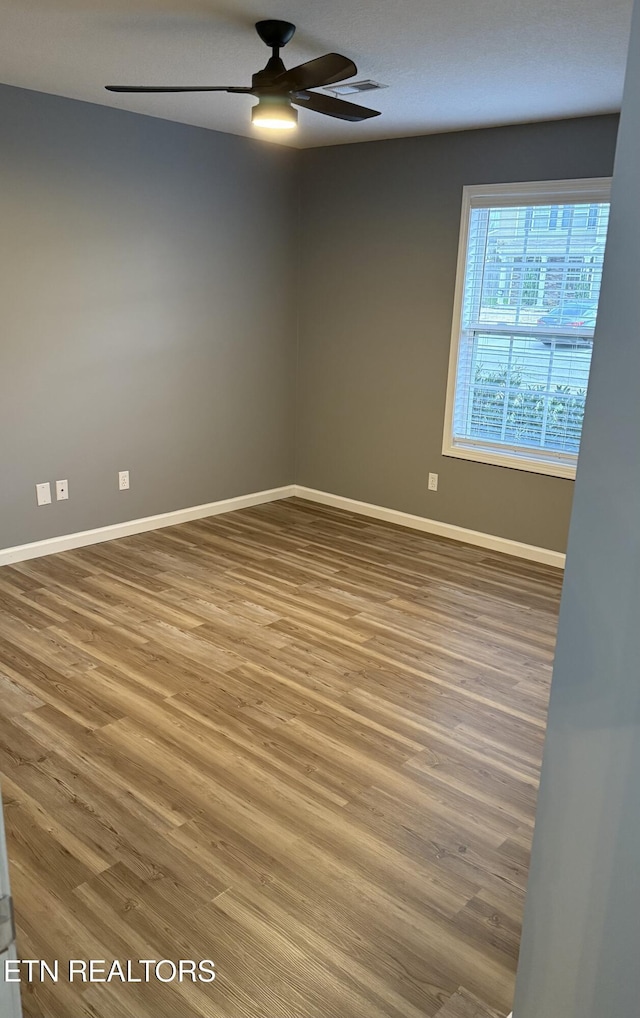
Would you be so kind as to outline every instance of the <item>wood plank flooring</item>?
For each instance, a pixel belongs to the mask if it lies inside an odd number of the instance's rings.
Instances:
[[[432,1018],[462,985],[501,1014],[510,1012],[561,583],[560,572],[297,500],[289,500],[0,569],[0,759],[20,957],[66,963],[71,959],[213,959],[215,983],[23,983],[25,1018]]]
[[[437,1018],[498,1018],[495,1011],[490,1009],[467,991],[462,988],[454,994],[440,1012],[438,1012]]]

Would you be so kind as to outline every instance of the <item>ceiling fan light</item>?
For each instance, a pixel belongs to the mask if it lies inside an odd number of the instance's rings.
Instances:
[[[286,97],[282,98],[270,96],[261,98],[256,106],[252,108],[251,116],[252,124],[257,127],[280,130],[288,130],[297,128],[298,114]]]

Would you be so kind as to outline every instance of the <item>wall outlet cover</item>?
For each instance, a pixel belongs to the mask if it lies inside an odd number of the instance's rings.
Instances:
[[[67,500],[69,497],[69,491],[68,480],[56,480],[56,500]]]
[[[129,474],[128,470],[119,471],[118,479],[119,477],[119,490],[128,490],[130,486]]]
[[[438,474],[430,472],[428,476],[428,489],[431,491],[438,491]]]

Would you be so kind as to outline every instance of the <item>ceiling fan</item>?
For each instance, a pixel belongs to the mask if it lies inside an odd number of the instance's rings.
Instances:
[[[272,50],[272,54],[264,68],[253,75],[251,87],[217,86],[137,86],[107,85],[106,90],[123,93],[203,92],[214,91],[255,95],[259,102],[252,109],[251,122],[256,126],[279,129],[296,128],[298,116],[295,106],[347,121],[358,122],[380,115],[377,111],[327,95],[322,95],[309,90],[343,81],[357,73],[357,66],[346,57],[335,53],[329,53],[287,70],[280,57],[280,51],[291,39],[295,32],[295,24],[280,20],[264,20],[256,23],[255,27],[260,38]]]

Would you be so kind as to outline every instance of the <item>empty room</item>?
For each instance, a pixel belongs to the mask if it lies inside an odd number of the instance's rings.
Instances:
[[[640,665],[640,317],[640,17],[631,0],[489,3],[219,3],[215,0],[2,0],[0,17],[0,220],[2,227],[0,378],[0,1018],[631,1018],[639,1012]]]

